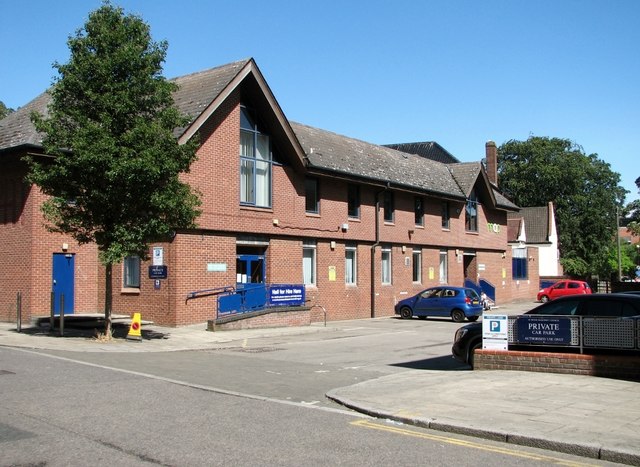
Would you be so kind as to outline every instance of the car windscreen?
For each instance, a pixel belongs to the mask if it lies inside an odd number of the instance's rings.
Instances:
[[[525,313],[526,314],[558,315],[562,315],[566,316],[575,315],[577,311],[580,302],[577,300],[563,300],[561,301],[557,301],[549,302],[530,311]]]

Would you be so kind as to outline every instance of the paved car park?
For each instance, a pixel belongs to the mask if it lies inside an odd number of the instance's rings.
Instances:
[[[321,358],[326,365],[341,366],[369,364],[367,380],[327,389],[327,395],[334,401],[367,414],[425,427],[574,453],[580,455],[636,465],[640,464],[640,447],[637,436],[640,431],[640,403],[637,399],[638,383],[593,377],[502,371],[470,371],[453,361],[449,352],[454,332],[461,326],[447,319],[401,320],[394,318],[380,318],[371,320],[332,322],[325,327],[319,324],[303,328],[283,328],[209,333],[202,325],[180,328],[166,328],[150,325],[143,328],[143,342],[121,339],[107,343],[84,337],[61,338],[46,332],[16,332],[13,324],[0,323],[0,345],[33,349],[77,359],[86,358],[89,354],[121,353],[123,360],[135,360],[126,355],[135,352],[162,352],[215,349],[253,348],[257,350],[287,348],[277,358],[300,362],[319,362]],[[513,315],[533,308],[536,303],[522,303],[503,306],[491,312]],[[411,348],[405,345],[400,353],[393,350],[409,335],[416,336],[422,345]],[[341,351],[328,355],[317,350],[340,347]],[[264,353],[244,353],[249,358],[264,358]]]

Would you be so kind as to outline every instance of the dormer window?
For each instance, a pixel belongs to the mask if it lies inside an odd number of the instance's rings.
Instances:
[[[476,192],[474,188],[469,196],[465,208],[465,225],[466,231],[471,232],[478,232],[478,202]]]
[[[270,138],[258,124],[251,111],[246,106],[241,106],[240,133],[240,204],[261,207],[271,207],[272,179],[272,159]]]

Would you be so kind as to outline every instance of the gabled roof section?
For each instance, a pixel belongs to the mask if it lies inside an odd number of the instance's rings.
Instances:
[[[178,85],[178,89],[173,96],[175,104],[180,110],[184,114],[191,118],[191,124],[189,128],[177,129],[177,136],[182,136],[187,129],[193,127],[193,123],[210,108],[212,103],[217,99],[228,97],[222,93],[238,75],[241,71],[251,60],[247,59],[172,79],[171,81]]]
[[[481,201],[485,203],[490,203],[491,207],[511,211],[518,210],[518,207],[501,194],[497,188],[491,183],[484,167],[480,162],[469,162],[465,163],[448,164],[447,167],[467,199],[470,195],[474,187]]]
[[[520,212],[516,213],[508,213],[508,220],[511,219],[522,218],[526,227],[527,236],[526,241],[530,244],[544,244],[550,242],[551,228],[550,224],[551,220],[550,211],[549,212],[550,206],[535,207],[529,207],[521,208]]]
[[[36,130],[30,119],[30,115],[33,111],[46,115],[47,113],[47,106],[51,97],[46,91],[24,106],[0,120],[0,151],[17,148],[24,146],[32,146],[36,147],[41,146],[42,141],[42,137]]]
[[[297,123],[292,122],[291,125],[306,154],[309,171],[315,171],[354,178],[360,178],[384,184],[389,183],[395,187],[412,191],[429,193],[439,196],[454,199],[465,199],[464,194],[445,165],[420,156],[369,143]]]
[[[521,241],[526,242],[526,235],[525,230],[524,221],[522,217],[513,217],[508,214],[507,223],[507,243],[517,243]]]
[[[174,95],[174,99],[179,109],[193,119],[191,123],[186,129],[180,129],[179,142],[185,142],[190,139],[225,101],[234,91],[240,91],[242,101],[248,101],[259,111],[261,118],[267,125],[272,136],[279,141],[286,141],[285,150],[289,155],[288,159],[294,161],[299,168],[304,168],[305,155],[285,115],[254,60],[249,59],[178,78],[174,80],[180,88]]]
[[[289,160],[293,160],[299,168],[304,168],[304,152],[300,146],[283,112],[253,59],[246,59],[200,72],[172,79],[179,87],[173,96],[176,107],[190,118],[191,122],[187,127],[176,129],[174,133],[180,143],[184,143],[197,133],[202,126],[232,93],[239,90],[243,99],[248,99],[257,107],[275,139],[287,142],[281,145],[287,153]],[[41,146],[42,136],[38,134],[30,120],[30,112],[36,111],[46,115],[51,96],[47,93],[43,93],[31,102],[0,121],[0,150],[32,145],[37,147]]]
[[[415,154],[440,163],[448,164],[459,163],[460,161],[444,148],[436,142],[417,142],[413,143],[404,143],[388,144],[384,146],[404,152]]]

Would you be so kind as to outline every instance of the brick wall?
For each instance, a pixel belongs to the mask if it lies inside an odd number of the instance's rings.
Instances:
[[[176,326],[207,321],[216,315],[216,296],[186,300],[187,294],[193,291],[235,285],[238,241],[248,237],[260,238],[265,244],[267,283],[302,283],[302,243],[306,238],[317,241],[317,285],[306,288],[312,322],[324,319],[321,307],[326,308],[328,320],[367,318],[372,315],[372,286],[375,316],[392,316],[397,301],[439,283],[440,249],[447,249],[449,285],[462,285],[466,274],[473,279],[483,278],[496,286],[497,302],[534,298],[539,286],[532,267],[527,281],[512,281],[511,276],[511,256],[507,244],[506,212],[486,210],[487,203],[479,205],[478,232],[465,232],[464,202],[450,202],[450,228],[441,229],[441,199],[424,196],[424,225],[415,225],[413,193],[394,191],[395,213],[393,222],[384,222],[380,213],[379,239],[376,239],[376,199],[385,186],[360,186],[361,209],[359,219],[349,219],[347,200],[349,182],[320,175],[320,213],[305,213],[305,172],[293,169],[301,165],[300,161],[287,160],[293,151],[278,152],[287,141],[272,141],[278,164],[274,164],[272,176],[273,198],[271,208],[241,207],[239,197],[239,129],[241,94],[241,89],[231,95],[200,129],[198,158],[181,178],[202,195],[202,214],[197,220],[197,230],[178,232],[174,239],[149,246],[163,246],[168,275],[157,288],[148,276],[149,261],[142,263],[140,290],[127,290],[122,287],[122,264],[113,266],[113,312],[119,314],[141,313],[143,318],[164,325]],[[7,264],[1,267],[0,319],[11,320],[15,309],[15,294],[24,284],[23,304],[28,316],[48,314],[51,285],[51,261],[53,252],[60,252],[62,243],[69,243],[69,253],[76,255],[75,288],[76,312],[101,312],[104,302],[104,269],[98,264],[95,246],[79,246],[68,238],[46,232],[39,207],[44,198],[34,187],[27,193],[18,221],[0,223],[0,233],[5,241],[0,246],[0,253]],[[357,245],[357,285],[345,284],[345,249],[347,242]],[[381,244],[390,246],[392,253],[392,284],[381,284]],[[3,160],[3,181],[20,180],[26,168],[15,163],[13,168]],[[422,252],[421,281],[414,282],[412,276],[413,250]]]
[[[222,331],[246,329],[253,329],[279,327],[307,326],[311,323],[309,310],[301,310],[299,311],[288,311],[272,312],[249,317],[244,319],[220,323],[216,323],[214,319],[207,322],[207,329],[211,331]]]
[[[579,354],[521,351],[507,351],[485,350],[475,350],[474,365],[474,370],[510,370],[584,375],[605,377],[635,381],[640,381],[640,355],[591,355]]]

